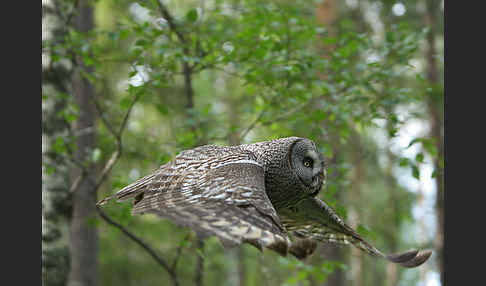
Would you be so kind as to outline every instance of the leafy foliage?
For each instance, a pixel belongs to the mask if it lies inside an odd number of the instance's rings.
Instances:
[[[346,204],[359,210],[360,220],[357,231],[384,249],[397,250],[405,246],[399,230],[412,220],[411,210],[415,196],[397,183],[392,167],[410,168],[411,177],[420,179],[420,166],[440,155],[433,140],[426,136],[414,138],[407,147],[421,145],[421,151],[412,158],[383,151],[383,142],[376,141],[377,127],[386,131],[386,143],[399,136],[410,118],[401,116],[398,110],[421,104],[431,97],[440,102],[443,94],[442,86],[429,86],[421,73],[410,62],[420,54],[420,44],[427,32],[414,21],[405,22],[389,16],[393,3],[379,0],[383,20],[388,23],[381,34],[371,29],[359,12],[349,7],[344,9],[334,27],[322,26],[314,14],[315,1],[265,1],[255,0],[233,1],[148,1],[102,0],[94,2],[97,28],[87,33],[76,32],[68,22],[72,13],[76,13],[72,1],[55,0],[58,25],[51,38],[43,40],[43,48],[49,57],[49,65],[43,70],[43,104],[45,108],[43,132],[50,143],[42,164],[47,177],[53,178],[55,174],[68,187],[66,169],[75,164],[87,164],[72,161],[73,139],[77,134],[70,133],[70,126],[80,113],[70,94],[69,77],[78,60],[86,64],[81,74],[95,86],[101,115],[95,127],[98,131],[97,148],[91,150],[91,161],[102,166],[117,148],[110,128],[119,128],[134,98],[139,97],[122,138],[123,153],[97,196],[112,193],[168,161],[182,150],[204,144],[237,144],[288,136],[308,137],[317,142],[328,161],[328,182],[320,196],[341,215],[349,219]],[[262,254],[244,245],[244,261],[237,261],[236,250],[225,251],[215,239],[208,239],[204,251],[205,270],[204,283],[208,285],[236,284],[238,280],[225,281],[223,273],[235,278],[238,267],[244,264],[246,285],[259,285],[262,280],[274,285],[312,285],[311,281],[322,284],[335,270],[349,272],[348,261],[330,261],[318,255],[312,264],[266,252]],[[100,235],[100,284],[147,285],[157,285],[170,278],[153,260],[118,231],[103,223],[97,223]],[[191,284],[198,253],[193,236],[185,239],[189,231],[152,217],[131,217],[128,204],[107,205],[106,211],[116,221],[135,232],[171,261],[180,253],[177,271],[181,285]],[[57,192],[54,212],[67,219],[70,212],[68,190],[46,180],[44,192]],[[355,173],[358,160],[365,172],[359,183],[359,200],[350,190],[357,182]],[[48,265],[56,265],[56,271],[65,271],[58,262],[67,254],[46,257],[46,270],[52,273]],[[372,271],[382,277],[386,274],[383,264]],[[172,18],[165,16],[159,3],[167,6]],[[411,117],[424,118],[425,111],[419,109]],[[385,166],[380,160],[384,155],[393,163]],[[367,285],[376,285],[376,280],[364,279]],[[53,233],[44,236],[46,243],[52,239]],[[352,144],[357,135],[362,144]],[[420,13],[412,9],[411,16]]]

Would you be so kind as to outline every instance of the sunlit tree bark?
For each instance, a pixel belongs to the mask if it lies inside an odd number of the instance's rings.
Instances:
[[[351,197],[352,203],[349,209],[348,208],[350,224],[352,228],[356,229],[360,223],[360,214],[356,207],[359,203],[361,199],[360,198],[361,187],[364,181],[364,167],[362,147],[360,136],[357,132],[353,132],[352,140],[352,158],[353,166],[351,188]],[[362,268],[361,264],[362,252],[358,249],[353,247],[351,250],[351,256],[350,260],[351,268],[351,284],[354,286],[362,286]]]
[[[339,1],[333,0],[324,1],[318,2],[315,10],[315,14],[319,23],[324,25],[328,30],[329,36],[335,36],[335,31],[333,25],[338,15],[338,9]],[[329,260],[338,261],[344,261],[344,254],[340,245],[327,244],[324,246],[317,248],[315,256],[322,254]],[[345,285],[345,279],[344,272],[337,268],[332,274],[327,277],[325,284],[331,286],[338,286]],[[330,138],[333,149],[334,160],[338,161],[342,153],[339,149],[339,139],[337,134],[331,135],[337,138]],[[328,57],[334,47],[328,45],[323,47],[319,46],[322,57]],[[337,169],[332,178],[328,178],[329,181],[333,180],[334,181],[341,175]],[[340,190],[337,191],[335,198],[340,202]],[[327,76],[324,72],[320,76],[322,80],[326,80]],[[323,125],[326,126],[327,122],[323,122]]]
[[[441,164],[444,152],[443,143],[443,96],[442,91],[439,87],[440,83],[439,73],[437,59],[437,50],[435,45],[438,20],[437,13],[439,9],[440,1],[434,0],[427,1],[425,19],[426,27],[430,28],[427,38],[426,61],[427,59],[427,79],[432,88],[432,90],[428,96],[428,108],[430,115],[430,135],[434,140],[438,154],[434,161],[434,169],[436,173],[435,179],[436,189],[436,202],[437,230],[435,242],[435,246],[437,253],[437,257],[442,285],[444,285],[443,252],[444,213],[444,198],[443,175],[443,170]]]

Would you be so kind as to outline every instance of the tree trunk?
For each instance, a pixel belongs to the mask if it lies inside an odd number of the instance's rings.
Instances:
[[[427,48],[426,52],[427,66],[427,79],[432,88],[432,92],[428,98],[428,107],[430,115],[430,136],[435,140],[435,146],[438,152],[437,156],[434,160],[434,169],[436,173],[435,181],[436,187],[436,202],[437,230],[435,244],[439,269],[440,273],[441,284],[444,285],[443,252],[444,213],[444,204],[443,173],[441,163],[443,156],[443,136],[442,132],[443,122],[443,109],[442,91],[439,92],[437,88],[440,83],[439,74],[436,58],[437,54],[435,43],[435,38],[437,26],[437,19],[436,15],[439,7],[439,1],[428,1],[425,17],[425,25],[431,29],[427,36]]]
[[[333,28],[333,24],[337,17],[339,1],[333,0],[326,0],[317,4],[315,12],[317,20],[327,28],[329,32],[329,36],[335,36],[335,31]],[[314,256],[315,257],[322,256],[320,254],[327,259],[334,261],[344,261],[344,252],[340,245],[332,244],[327,244],[322,247],[318,247]],[[340,269],[336,269],[333,273],[328,276],[325,282],[325,286],[341,286],[345,284],[345,277],[344,272]],[[337,163],[341,155],[339,148],[340,148],[338,135],[334,134],[328,138],[331,142],[333,148],[334,158]],[[318,47],[321,51],[322,57],[328,57],[335,47],[327,45]],[[336,179],[328,178],[329,182],[333,181],[337,183],[337,179],[342,175],[337,170],[333,176]],[[343,201],[340,199],[341,195],[339,189],[336,193],[335,198],[339,201]],[[320,74],[321,80],[326,80],[328,74]],[[309,280],[310,283],[315,284],[315,281]],[[323,124],[324,126],[327,124],[324,120]]]
[[[349,209],[349,214],[350,226],[355,229],[357,228],[360,222],[360,215],[355,206],[360,204],[360,196],[361,186],[364,180],[364,171],[361,139],[359,133],[353,132],[352,144],[353,170],[352,174],[351,193],[352,206]],[[361,265],[362,251],[355,247],[351,247],[351,256],[350,260],[351,268],[351,284],[354,286],[362,286],[362,267]]]
[[[394,234],[393,239],[388,242],[388,250],[391,254],[397,252],[398,248],[397,237],[399,237],[399,219],[397,219],[397,215],[399,211],[398,205],[400,200],[397,196],[398,189],[393,174],[394,164],[396,161],[395,155],[391,152],[391,138],[388,137],[386,151],[387,163],[385,171],[385,180],[387,187],[390,191],[388,202],[388,209],[391,209],[394,217],[394,223],[388,226],[389,231]],[[395,286],[398,281],[398,271],[397,264],[393,263],[386,263],[386,273],[385,286]],[[387,119],[386,127],[386,131],[389,132],[392,128],[392,123]],[[387,114],[391,112],[391,110],[387,110]]]
[[[73,206],[70,227],[70,270],[67,285],[72,286],[79,286],[77,285],[89,286],[97,285],[97,232],[95,226],[89,221],[96,218],[95,200],[92,181],[95,175],[94,166],[88,166],[89,174],[83,177],[80,182],[72,197],[72,202]],[[89,160],[90,151],[95,147],[96,134],[95,131],[95,109],[91,101],[94,91],[92,85],[80,75],[79,69],[84,69],[82,61],[78,58],[78,68],[74,73],[72,79],[72,88],[74,99],[79,108],[79,116],[73,125],[74,134],[78,136],[75,138],[76,149],[74,153],[74,159],[78,162],[84,163]],[[86,32],[93,28],[93,8],[89,5],[87,0],[80,0],[76,19],[75,26],[80,32]],[[81,175],[82,171],[77,167],[72,170],[71,175],[73,182]]]

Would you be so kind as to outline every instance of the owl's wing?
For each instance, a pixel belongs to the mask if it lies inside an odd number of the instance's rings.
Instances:
[[[298,237],[313,240],[345,244],[351,244],[360,249],[373,256],[384,258],[392,262],[397,263],[405,267],[415,267],[420,265],[426,261],[431,255],[431,251],[427,250],[421,251],[413,250],[402,253],[392,254],[384,254],[365,240],[350,227],[328,206],[322,201],[316,198],[308,197],[295,206],[294,208],[288,209],[277,210],[283,224],[288,231],[294,234]]]
[[[230,153],[221,153],[211,156],[209,152],[198,152],[198,148],[182,153],[173,161],[163,166],[156,172],[138,180],[118,192],[114,195],[99,202],[98,206],[115,197],[119,201],[135,198],[131,214],[153,213],[166,218],[177,224],[189,227],[203,237],[216,235],[225,246],[234,246],[244,242],[250,243],[261,250],[265,247],[274,250],[282,255],[287,255],[290,242],[276,213],[265,192],[264,170],[251,154],[242,152],[235,156]]]

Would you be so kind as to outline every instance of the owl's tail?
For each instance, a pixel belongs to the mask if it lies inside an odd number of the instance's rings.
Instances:
[[[99,201],[96,205],[99,206],[106,204],[109,201],[115,198],[119,202],[134,198],[143,194],[147,187],[150,183],[155,174],[152,174],[141,178],[129,185],[120,190],[116,193]]]

